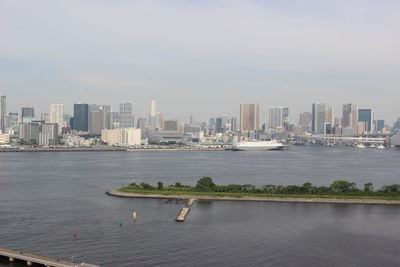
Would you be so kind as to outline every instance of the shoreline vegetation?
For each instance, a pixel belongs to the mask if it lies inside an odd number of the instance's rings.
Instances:
[[[315,186],[307,182],[300,186],[296,185],[290,185],[286,186],[278,185],[272,185],[256,186],[248,184],[240,185],[236,184],[226,185],[216,185],[210,177],[203,177],[197,181],[195,186],[184,185],[177,181],[174,185],[164,186],[164,182],[158,182],[156,186],[145,183],[136,184],[132,182],[130,185],[108,192],[109,195],[124,197],[165,198],[178,198],[187,199],[194,198],[200,200],[231,200],[254,201],[295,202],[330,203],[391,204],[400,204],[400,184],[384,186],[378,190],[374,190],[372,183],[365,183],[363,189],[358,189],[355,183],[342,180],[333,181],[329,186]]]

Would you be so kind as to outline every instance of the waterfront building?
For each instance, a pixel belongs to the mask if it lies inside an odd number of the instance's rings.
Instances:
[[[78,103],[79,104],[74,104],[74,110],[73,123],[72,127],[73,129],[78,131],[87,132],[88,130],[88,120],[89,106],[88,104],[84,104]]]
[[[33,121],[35,116],[35,114],[34,107],[22,107],[21,112],[21,121],[22,123],[29,122]]]
[[[312,115],[311,112],[302,112],[301,114],[300,112],[299,125],[302,130],[299,131],[301,131],[310,132],[311,130]]]
[[[6,129],[11,129],[14,134],[18,132],[19,130],[19,120],[18,113],[9,113],[9,114],[6,119]]]
[[[38,142],[39,138],[39,134],[41,131],[41,121],[32,122],[28,122],[22,123],[20,125],[19,133],[19,137],[20,141],[28,142],[36,144]]]
[[[3,133],[3,135],[6,131],[6,97],[7,96],[4,95],[0,96],[0,133]]]
[[[116,146],[136,146],[141,144],[141,130],[137,128],[120,128],[116,129],[105,129],[101,131],[101,140],[109,145]]]
[[[357,131],[357,127],[358,117],[357,106],[354,104],[347,104],[343,105],[341,125],[343,129],[345,129],[346,133],[351,135],[352,131],[354,135]]]
[[[105,129],[111,129],[112,124],[111,119],[111,107],[108,105],[100,105],[95,108],[91,107],[93,108],[89,113],[89,125],[88,130],[90,134],[97,135],[101,135],[102,130]]]
[[[375,123],[376,128],[376,132],[383,133],[383,130],[385,126],[385,121],[383,120],[376,120]]]
[[[258,131],[260,130],[259,113],[259,104],[240,104],[240,131],[243,132],[251,132]]]
[[[58,129],[60,135],[62,128],[63,126],[64,128],[64,105],[62,104],[51,104],[50,107],[50,123],[54,123],[58,124]],[[46,120],[45,120],[46,122],[48,121]]]
[[[151,131],[155,131],[157,128],[157,105],[155,100],[151,100],[150,106],[150,110],[149,123],[150,129]]]
[[[140,117],[137,120],[137,128],[141,129],[142,133],[145,133],[146,129],[146,125],[147,123],[146,118]]]
[[[164,122],[163,115],[161,112],[157,112],[157,130],[163,130],[164,126]]]
[[[236,117],[232,117],[230,120],[230,127],[231,125],[230,131],[232,132],[236,132],[238,130],[237,123],[237,119]]]
[[[216,118],[215,119],[215,132],[218,133],[222,133],[224,132],[224,128],[223,119],[222,117],[218,117]]]
[[[284,107],[270,107],[269,110],[269,121],[268,125],[270,129],[281,130],[283,129],[288,130],[289,126],[289,109]]]
[[[0,132],[0,145],[6,145],[10,143],[10,135],[8,134],[1,134]]]
[[[134,117],[132,111],[132,103],[123,103],[119,105],[119,119],[118,117],[119,124],[121,128],[130,128],[134,127]]]
[[[312,124],[311,131],[316,134],[322,134],[326,132],[326,129],[325,124],[332,125],[333,119],[333,109],[332,105],[328,104],[320,103],[313,103],[312,106]]]
[[[179,121],[177,120],[165,120],[164,123],[164,131],[178,132],[179,130]]]
[[[363,132],[372,133],[374,132],[374,124],[373,126],[374,118],[374,113],[372,109],[359,109],[358,112],[358,122],[365,122],[366,124],[366,131]]]
[[[357,125],[357,135],[362,135],[368,132],[368,123],[363,121],[359,121]]]

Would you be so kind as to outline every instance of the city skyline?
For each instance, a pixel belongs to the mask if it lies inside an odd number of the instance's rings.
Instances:
[[[168,1],[168,4],[161,1],[132,3],[128,1],[89,3],[65,1],[61,6],[50,1],[27,2],[24,10],[12,1],[1,1],[0,6],[0,28],[4,34],[0,38],[0,92],[10,98],[8,110],[16,112],[20,106],[35,106],[37,114],[47,112],[49,104],[64,102],[67,113],[72,113],[72,105],[79,102],[109,104],[116,110],[119,103],[133,102],[135,113],[147,116],[149,99],[158,99],[160,110],[168,111],[166,116],[182,120],[192,115],[200,121],[222,113],[236,115],[239,103],[260,103],[260,121],[266,121],[268,106],[288,106],[295,115],[309,110],[309,104],[315,102],[328,103],[340,108],[343,103],[356,103],[361,108],[373,108],[377,115],[392,124],[400,114],[399,106],[386,98],[398,96],[400,61],[398,50],[399,37],[395,35],[400,21],[397,15],[400,2],[352,1],[314,1],[297,4],[284,2],[234,1],[205,2],[201,5],[191,2]],[[110,12],[115,15],[108,20],[101,19]],[[335,116],[341,113],[336,107]]]

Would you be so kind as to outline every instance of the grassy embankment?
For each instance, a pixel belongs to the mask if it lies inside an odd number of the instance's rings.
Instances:
[[[322,186],[316,187],[309,183],[299,186],[291,185],[287,186],[267,185],[263,187],[256,187],[252,185],[227,185],[225,186],[215,185],[209,177],[203,177],[198,181],[196,186],[181,185],[178,181],[175,185],[165,186],[160,181],[156,187],[145,183],[137,184],[133,183],[129,186],[118,189],[119,192],[149,195],[161,195],[167,196],[176,195],[187,196],[220,197],[243,198],[247,197],[274,198],[301,198],[314,199],[318,198],[329,199],[348,199],[371,200],[400,200],[400,185],[385,186],[378,190],[374,191],[371,183],[365,184],[363,190],[356,188],[357,184],[341,180],[333,182],[329,187]]]

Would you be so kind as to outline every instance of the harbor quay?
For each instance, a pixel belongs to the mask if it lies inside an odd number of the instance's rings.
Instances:
[[[25,262],[28,267],[33,265],[37,266],[54,267],[98,267],[100,266],[86,263],[75,263],[61,260],[52,258],[45,257],[33,254],[8,249],[0,248],[0,257],[8,259],[10,263],[19,261],[21,262]]]

